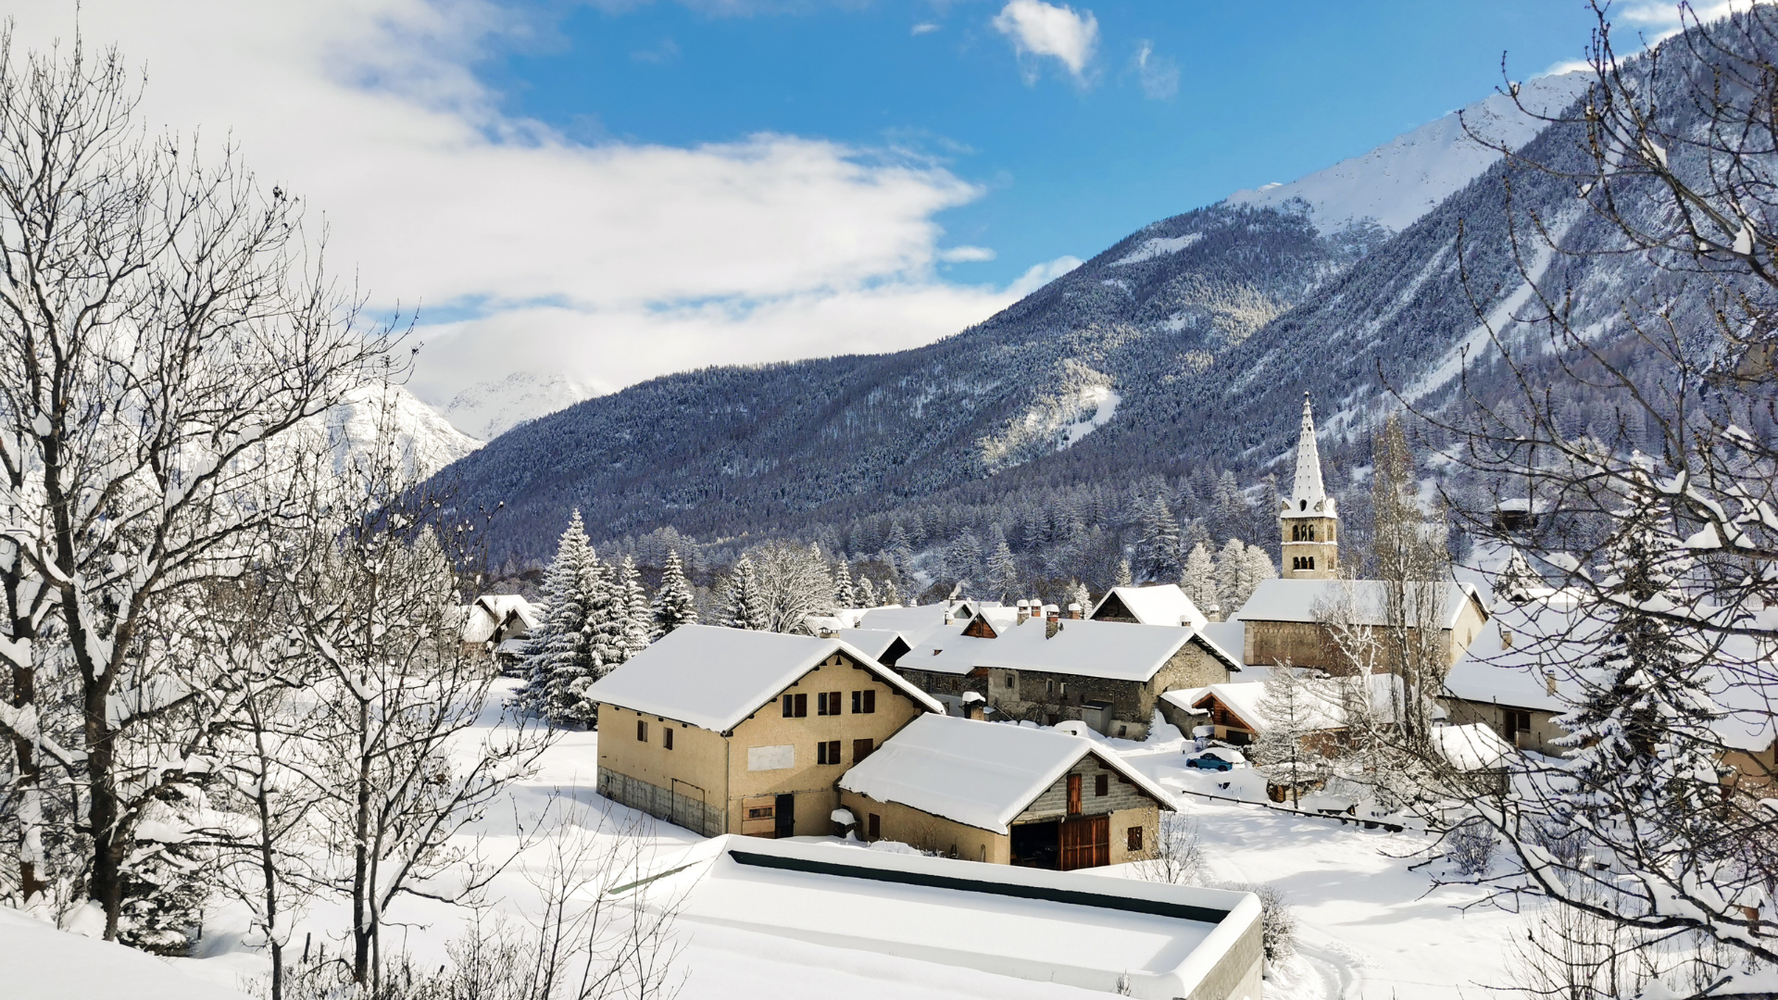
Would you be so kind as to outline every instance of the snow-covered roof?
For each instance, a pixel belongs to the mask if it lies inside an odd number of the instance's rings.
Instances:
[[[1489,726],[1477,723],[1457,726],[1434,726],[1431,732],[1432,745],[1439,754],[1458,771],[1494,770],[1506,767],[1517,751]]]
[[[842,776],[838,787],[884,802],[894,802],[974,827],[1006,833],[1012,820],[1089,752],[1167,807],[1171,808],[1171,798],[1160,787],[1091,740],[1048,729],[927,714],[916,719]]]
[[[817,940],[820,961],[835,963],[834,977],[889,968],[883,956],[940,970],[920,977],[957,980],[958,995],[1091,995],[1125,991],[1140,997],[1225,996],[1229,984],[1260,981],[1260,955],[1247,944],[1257,938],[1261,909],[1253,894],[1100,875],[1084,871],[1063,872],[929,856],[896,845],[802,839],[774,840],[728,835],[695,844],[682,855],[660,860],[661,878],[647,884],[654,900],[670,900],[676,923],[721,934],[742,933],[749,948],[792,942],[799,957]],[[844,992],[851,984],[832,977],[815,986],[799,981],[789,995]],[[779,983],[730,991],[740,995],[784,989]]]
[[[1232,621],[1210,622],[1198,629],[1205,639],[1213,643],[1227,654],[1232,661],[1239,663],[1244,655],[1245,645],[1245,625],[1237,619]]]
[[[684,625],[667,634],[589,687],[589,700],[671,719],[718,732],[730,731],[834,653],[842,652],[929,711],[942,713],[944,707],[875,659],[842,640],[700,625]]]
[[[887,630],[899,632],[911,646],[916,644],[938,629],[946,627],[947,607],[942,604],[905,607],[899,605],[868,609],[863,613],[856,627],[871,630]]]
[[[1395,675],[1373,674],[1362,677],[1327,678],[1323,677],[1304,677],[1301,682],[1306,696],[1305,727],[1309,729],[1338,729],[1348,725],[1345,698],[1357,683],[1368,687],[1372,712],[1380,719],[1393,718],[1403,680]],[[1258,734],[1271,730],[1273,722],[1263,703],[1265,683],[1248,681],[1226,683],[1165,692],[1160,697],[1170,704],[1189,711],[1198,708],[1213,697]],[[1436,710],[1434,715],[1443,715],[1442,710]]]
[[[1097,618],[1107,601],[1115,597],[1139,623],[1153,625],[1188,625],[1202,630],[1209,621],[1177,584],[1141,586],[1115,587],[1108,591],[1094,607],[1088,618]]]
[[[1031,618],[1021,623],[1015,621],[996,626],[997,638],[963,636],[961,626],[937,630],[898,661],[898,668],[962,675],[982,666],[1145,682],[1187,643],[1195,642],[1233,670],[1240,670],[1239,661],[1191,628],[1064,618],[1054,636],[1048,636],[1048,625],[1042,618]]]
[[[832,636],[845,642],[874,659],[880,660],[887,653],[894,642],[901,638],[900,633],[888,630],[860,629],[847,628],[839,630]]]
[[[1384,613],[1386,592],[1384,581],[1359,580],[1272,579],[1261,582],[1248,600],[1230,619],[1241,621],[1272,621],[1311,623],[1319,621],[1321,610],[1350,604],[1356,614],[1356,624],[1385,625]],[[1446,587],[1442,610],[1445,629],[1454,627],[1466,604],[1473,602],[1480,608],[1482,600],[1472,584],[1453,582]]]
[[[1565,713],[1584,697],[1577,670],[1601,653],[1607,622],[1567,592],[1558,592],[1553,599],[1501,605],[1462,657],[1451,668],[1445,679],[1445,691],[1454,698],[1530,711]],[[1726,745],[1747,750],[1764,750],[1778,737],[1778,719],[1769,689],[1736,681],[1718,669],[1709,693],[1725,714],[1711,727]],[[1762,655],[1752,639],[1729,636],[1722,642],[1720,658],[1743,664],[1771,663],[1772,653]]]

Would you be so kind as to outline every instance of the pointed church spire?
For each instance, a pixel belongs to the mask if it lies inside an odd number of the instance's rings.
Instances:
[[[1290,503],[1291,509],[1299,513],[1324,509],[1327,499],[1322,478],[1309,393],[1305,391],[1302,416],[1301,432],[1296,457],[1294,488]]]

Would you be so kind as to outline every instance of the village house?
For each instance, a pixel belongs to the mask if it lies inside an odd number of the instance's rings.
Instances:
[[[1444,700],[1453,723],[1484,725],[1516,748],[1558,757],[1569,751],[1562,741],[1569,734],[1557,721],[1585,696],[1576,672],[1600,653],[1608,623],[1568,591],[1552,591],[1549,595],[1503,606],[1444,679]],[[1711,725],[1722,753],[1718,763],[1734,782],[1760,786],[1778,785],[1778,720],[1754,687],[1720,684],[1716,696],[1724,715]],[[1749,640],[1729,636],[1714,653],[1740,662],[1754,662],[1761,655]]]
[[[1090,620],[1156,625],[1182,625],[1202,630],[1209,622],[1209,618],[1177,584],[1114,587],[1105,594],[1087,616]]]
[[[975,705],[990,719],[1034,721],[1048,726],[1073,719],[1104,735],[1141,740],[1147,733],[1160,695],[1167,690],[1225,682],[1241,665],[1196,628],[1086,620],[1076,606],[1066,619],[1055,606],[1021,602],[1022,608],[985,607],[961,627],[939,628],[897,660],[897,672],[964,715]]]
[[[498,662],[514,662],[523,656],[523,642],[542,620],[543,609],[518,595],[485,594],[462,610],[460,638],[466,648],[491,656]]]
[[[889,839],[964,860],[1066,870],[1116,864],[1146,857],[1154,847],[1161,808],[1171,808],[1167,794],[1112,753],[1106,752],[1092,741],[1055,730],[932,715],[917,718],[839,780],[841,806],[866,840]]]
[[[677,628],[591,686],[587,696],[599,706],[598,790],[605,797],[709,837],[729,833],[771,837],[831,834],[839,796],[834,783],[846,768],[862,761],[919,714],[942,713],[944,707],[868,655],[837,639],[693,625]]]

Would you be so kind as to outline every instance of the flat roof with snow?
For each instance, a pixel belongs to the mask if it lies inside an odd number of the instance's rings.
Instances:
[[[1116,992],[1120,975],[1128,975],[1130,996],[1219,1000],[1260,995],[1260,906],[1252,894],[1091,875],[1019,868],[875,850],[856,844],[761,840],[726,835],[694,849],[687,864],[660,879],[652,898],[676,900],[678,920],[955,967],[971,968],[1013,978]]]
[[[1056,730],[927,714],[912,721],[839,779],[839,787],[881,802],[897,803],[977,828],[1006,834],[1013,819],[1089,752],[1155,799],[1163,808],[1171,808],[1171,797],[1145,776],[1091,740]]]

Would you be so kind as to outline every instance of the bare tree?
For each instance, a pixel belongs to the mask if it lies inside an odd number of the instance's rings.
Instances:
[[[63,795],[83,849],[82,894],[103,909],[105,936],[115,938],[134,825],[146,803],[191,776],[169,762],[223,712],[185,638],[165,625],[198,607],[197,590],[243,572],[245,544],[304,505],[281,489],[291,455],[278,446],[292,428],[331,406],[386,356],[387,341],[359,329],[357,300],[326,277],[319,245],[304,234],[301,205],[280,189],[264,192],[231,149],[214,156],[174,139],[147,135],[135,124],[136,88],[118,53],[93,54],[77,39],[69,50],[20,55],[8,30],[0,33],[0,372],[0,595],[0,658],[8,668],[0,725],[10,756],[19,893],[26,904],[45,898],[45,795]],[[162,746],[152,754],[133,742],[152,725]],[[78,727],[58,729],[56,713],[78,717]],[[49,660],[65,660],[68,669],[44,672]]]
[[[1516,654],[1570,695],[1569,725],[1593,726],[1587,746],[1619,755],[1610,768],[1577,745],[1567,758],[1532,758],[1514,796],[1475,806],[1517,856],[1519,871],[1496,887],[1553,899],[1560,927],[1612,927],[1611,952],[1639,953],[1690,935],[1704,953],[1721,948],[1741,962],[1778,963],[1778,947],[1759,928],[1778,876],[1771,814],[1758,801],[1773,780],[1769,767],[1737,750],[1722,734],[1773,718],[1778,679],[1770,659],[1778,638],[1769,610],[1778,602],[1778,368],[1778,176],[1778,9],[1758,4],[1708,25],[1682,6],[1685,30],[1643,54],[1621,58],[1606,4],[1596,3],[1589,90],[1570,110],[1544,116],[1546,135],[1521,151],[1505,151],[1510,280],[1528,294],[1506,317],[1487,309],[1498,275],[1482,275],[1483,246],[1461,241],[1466,280],[1488,339],[1488,350],[1469,360],[1459,396],[1446,408],[1421,407],[1427,426],[1492,494],[1479,506],[1450,498],[1472,535],[1523,551],[1572,606],[1560,625],[1515,638]],[[1692,711],[1640,710],[1640,694],[1613,686],[1641,672],[1641,693],[1696,688],[1709,696]],[[1581,393],[1611,417],[1577,428],[1566,404]],[[1655,564],[1631,573],[1618,555],[1634,535]],[[1523,500],[1534,524],[1509,524],[1494,512],[1508,498]],[[1699,992],[1725,988],[1737,962],[1726,960]],[[1678,654],[1647,656],[1651,634]]]

